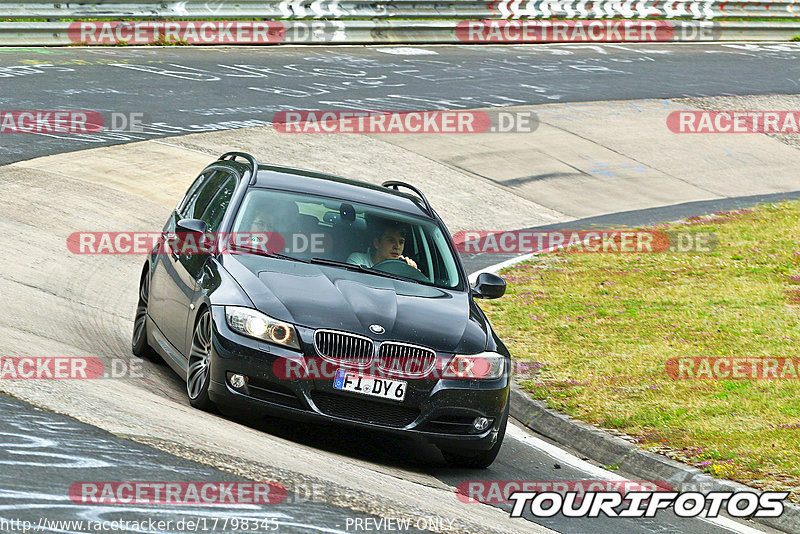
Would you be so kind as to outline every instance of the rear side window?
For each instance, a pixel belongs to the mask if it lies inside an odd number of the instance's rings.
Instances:
[[[208,178],[197,183],[190,190],[180,212],[181,218],[200,219],[210,204],[212,200],[231,176],[227,173],[222,171],[213,171]]]
[[[218,173],[227,176],[227,180],[225,180],[218,192],[208,204],[200,219],[207,223],[209,231],[215,232],[218,230],[224,215],[229,205],[236,186],[236,180],[234,176],[223,173]]]

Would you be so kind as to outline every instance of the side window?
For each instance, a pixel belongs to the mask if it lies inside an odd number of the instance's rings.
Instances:
[[[218,230],[233,195],[237,182],[234,176],[220,172],[221,175],[227,176],[227,180],[225,180],[217,193],[208,204],[206,209],[199,218],[207,223],[209,231],[215,232]]]
[[[433,249],[434,255],[434,270],[437,282],[449,287],[454,287],[458,284],[459,280],[458,270],[454,258],[449,254],[443,255],[443,251],[448,251],[448,242],[441,230],[438,227],[433,229],[431,237],[434,245]]]
[[[428,243],[426,241],[426,233],[424,228],[420,225],[413,225],[413,255],[417,262],[419,270],[427,277],[429,282],[434,282],[435,278],[432,271],[431,264],[432,262]],[[409,249],[407,244],[407,250]]]
[[[213,171],[207,171],[196,178],[195,180],[186,193],[176,209],[177,213],[182,217],[186,211],[186,207],[195,200],[197,195],[202,187],[206,184],[213,173]]]
[[[431,233],[426,233],[425,237],[426,239],[426,244],[429,251],[432,275],[435,283],[442,283],[444,276],[444,267],[441,258],[441,256],[433,236]]]
[[[197,187],[190,191],[184,204],[179,213],[184,218],[200,219],[214,197],[220,190],[224,183],[229,179],[230,174],[220,171],[213,171],[207,179],[200,182]]]

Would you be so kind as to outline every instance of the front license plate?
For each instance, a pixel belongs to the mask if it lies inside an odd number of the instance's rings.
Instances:
[[[405,381],[396,380],[359,374],[355,372],[339,369],[336,374],[333,385],[335,389],[398,401],[402,401],[405,397],[407,382]]]

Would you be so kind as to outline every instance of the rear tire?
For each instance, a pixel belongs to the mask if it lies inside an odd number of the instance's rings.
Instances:
[[[149,345],[148,340],[147,324],[149,293],[149,273],[146,269],[140,281],[139,289],[139,293],[132,337],[131,348],[132,353],[137,357],[157,362],[161,359],[157,352]]]
[[[212,321],[211,311],[204,309],[195,325],[189,357],[186,382],[187,386],[187,393],[190,403],[193,407],[204,411],[215,412],[216,408],[214,404],[210,399],[208,391],[211,379]]]
[[[445,448],[439,447],[447,465],[451,467],[461,468],[484,469],[489,467],[495,460],[501,448],[507,425],[509,414],[509,407],[510,399],[508,399],[506,408],[504,412],[500,427],[498,431],[497,440],[491,449],[474,453],[467,453],[462,450]]]

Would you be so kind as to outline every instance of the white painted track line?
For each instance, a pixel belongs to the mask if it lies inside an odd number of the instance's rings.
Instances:
[[[513,424],[509,424],[506,431],[506,437],[510,437],[528,446],[546,454],[560,463],[570,466],[598,479],[612,481],[623,481],[628,479],[582,460],[564,450],[541,439]],[[719,527],[742,534],[763,534],[765,532],[721,516],[716,518],[697,518]]]

